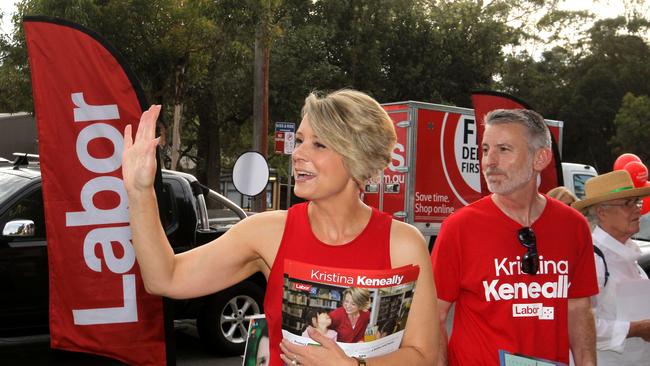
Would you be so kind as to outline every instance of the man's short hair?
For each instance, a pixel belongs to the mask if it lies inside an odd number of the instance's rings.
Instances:
[[[526,109],[497,109],[487,113],[484,119],[485,125],[495,125],[511,123],[519,124],[525,127],[529,137],[529,143],[532,151],[542,148],[551,148],[551,137],[550,132],[542,116],[534,111]]]

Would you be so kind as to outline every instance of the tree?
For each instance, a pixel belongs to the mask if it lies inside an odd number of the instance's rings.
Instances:
[[[597,21],[590,31],[589,52],[582,55],[576,60],[571,83],[567,86],[573,92],[559,113],[559,117],[566,122],[565,135],[565,159],[590,163],[600,171],[608,171],[615,159],[610,146],[606,144],[616,133],[614,121],[624,96],[628,92],[638,95],[650,95],[650,86],[647,82],[650,78],[650,65],[647,61],[650,57],[650,47],[641,37],[625,32],[631,22],[622,17]]]
[[[251,8],[243,7],[240,1],[229,0],[216,3],[210,15],[215,23],[220,25],[221,33],[218,43],[211,48],[211,55],[206,72],[200,80],[189,87],[187,115],[198,117],[199,126],[196,137],[197,149],[196,159],[197,163],[197,177],[211,188],[219,190],[221,167],[231,167],[234,163],[234,157],[251,147],[251,140],[243,141],[242,130],[244,136],[250,136],[250,131],[245,126],[251,123],[253,94],[252,62],[253,58],[252,47],[254,35],[250,30],[254,27],[254,19],[251,15]]]
[[[559,46],[542,53],[541,60],[536,60],[526,52],[515,55],[508,56],[504,63],[500,81],[497,88],[517,97],[521,98],[529,103],[547,118],[557,119],[559,112],[571,95],[570,83],[572,83],[573,57],[566,49]]]
[[[175,20],[172,28],[165,35],[162,42],[168,42],[175,62],[173,66],[174,70],[173,111],[173,124],[172,133],[173,139],[171,155],[171,169],[176,169],[182,152],[181,137],[183,111],[185,104],[187,85],[191,77],[195,81],[202,78],[213,54],[210,50],[217,45],[217,40],[220,36],[219,31],[212,19],[203,16],[210,6],[209,2],[201,0],[182,2],[172,9],[172,16]]]
[[[563,158],[592,164],[601,170],[611,165],[613,146],[592,141],[610,141],[618,131],[613,122],[625,94],[650,95],[650,49],[648,45],[648,21],[632,10],[626,18],[601,20],[579,38],[564,38],[562,30],[589,19],[587,12],[559,12],[556,1],[524,0],[494,0],[489,2],[426,0],[162,0],[141,1],[125,0],[22,0],[18,7],[18,17],[14,18],[16,32],[11,39],[0,39],[0,107],[5,111],[31,110],[31,94],[26,53],[19,17],[24,14],[42,14],[62,17],[83,24],[105,36],[124,56],[135,71],[150,102],[165,105],[160,124],[165,138],[167,129],[175,130],[176,147],[166,149],[174,162],[184,156],[196,161],[198,177],[212,188],[219,188],[220,168],[233,166],[234,158],[251,146],[253,105],[253,47],[262,1],[269,5],[270,42],[269,121],[299,121],[304,97],[312,90],[328,91],[348,87],[364,90],[382,102],[413,100],[470,106],[470,92],[483,87],[507,91],[528,101],[547,117],[565,121]],[[551,41],[557,46],[538,55],[522,52],[505,52],[527,40],[549,45],[536,34],[544,30],[554,31]],[[270,164],[286,175],[287,156],[270,156]],[[272,136],[270,129],[261,133]]]
[[[510,56],[506,60],[498,85],[503,89],[528,101],[546,117],[564,121],[563,160],[581,162],[593,165],[600,171],[609,171],[614,159],[613,151],[608,143],[617,132],[613,121],[620,108],[623,97],[628,92],[638,95],[649,95],[650,64],[646,61],[650,58],[650,45],[639,35],[648,29],[646,20],[639,18],[618,18],[596,21],[584,37],[572,43],[566,43],[542,54],[541,61],[525,53]]]
[[[631,93],[627,93],[623,98],[621,106],[616,115],[614,121],[616,132],[610,142],[613,147],[612,150],[615,156],[625,153],[632,153],[636,154],[645,162],[650,161],[650,144],[647,143],[650,141],[650,99],[647,95],[635,96]]]

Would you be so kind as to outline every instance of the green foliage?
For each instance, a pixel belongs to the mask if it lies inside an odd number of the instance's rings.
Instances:
[[[600,171],[610,170],[618,148],[607,144],[616,133],[614,121],[624,96],[628,92],[638,95],[650,95],[650,62],[650,45],[641,37],[631,31],[641,34],[647,22],[639,18],[629,19],[619,17],[595,22],[585,38],[575,45],[568,44],[544,53],[539,61],[525,54],[507,57],[499,84],[506,90],[527,100],[547,117],[565,121],[563,152],[563,160],[581,162],[594,165]]]
[[[650,141],[650,97],[643,95],[636,97],[631,93],[627,93],[624,97],[620,108],[614,120],[616,130],[616,134],[612,137],[611,142],[615,156],[625,153],[632,153],[637,154],[646,164],[650,159],[650,144],[647,143]]]
[[[230,168],[238,155],[251,148],[253,97],[253,45],[261,18],[267,21],[270,52],[269,120],[269,149],[273,149],[273,126],[276,121],[299,122],[304,97],[312,90],[332,90],[349,87],[366,91],[382,102],[413,100],[470,106],[470,92],[482,88],[502,90],[525,99],[547,117],[565,121],[563,160],[589,163],[604,171],[611,165],[613,154],[632,142],[615,122],[623,112],[624,94],[650,95],[650,49],[647,36],[650,24],[640,11],[631,11],[627,17],[599,20],[586,32],[568,38],[566,30],[575,30],[593,19],[590,13],[559,11],[555,0],[494,0],[487,2],[471,0],[119,0],[21,0],[14,18],[15,34],[0,39],[0,112],[32,110],[31,89],[20,16],[32,14],[58,16],[84,25],[102,35],[122,53],[138,77],[150,102],[163,105],[162,126],[169,130],[174,104],[183,105],[182,153],[196,163],[199,179],[217,188],[221,167]],[[545,43],[542,55],[510,50],[529,41],[543,42],[538,33],[550,31],[554,48]],[[287,173],[288,157],[271,154],[269,161],[282,175]]]

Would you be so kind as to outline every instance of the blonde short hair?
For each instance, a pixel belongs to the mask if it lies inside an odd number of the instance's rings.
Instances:
[[[350,174],[358,183],[362,183],[368,179],[376,176],[391,162],[391,154],[396,140],[396,136],[392,121],[386,112],[376,100],[364,93],[349,89],[342,89],[323,96],[313,91],[305,100],[305,104],[302,110],[302,117],[308,116],[310,124],[316,135],[329,147],[341,155],[344,163]]]
[[[351,295],[351,298],[354,303],[359,309],[364,310],[370,307],[370,293],[368,289],[354,287],[350,287],[343,291],[342,301],[347,295]]]

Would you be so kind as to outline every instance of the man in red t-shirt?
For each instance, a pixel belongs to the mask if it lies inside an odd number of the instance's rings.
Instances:
[[[550,163],[552,155],[550,134],[541,115],[529,110],[496,110],[486,114],[482,150],[482,170],[491,194],[451,215],[443,224],[432,254],[432,258],[441,322],[441,355],[439,365],[496,365],[515,354],[522,357],[537,358],[568,364],[570,347],[577,365],[595,365],[595,326],[589,297],[598,292],[590,231],[587,222],[577,211],[537,191],[537,179],[541,171]],[[454,324],[447,344],[446,321],[451,304],[455,304]]]

